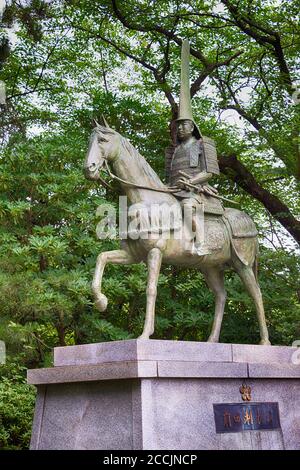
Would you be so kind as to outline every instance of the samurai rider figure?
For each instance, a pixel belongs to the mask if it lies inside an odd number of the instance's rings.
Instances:
[[[186,39],[182,44],[181,63],[181,83],[179,109],[179,116],[177,120],[177,146],[166,149],[166,172],[167,182],[172,186],[177,186],[179,191],[173,194],[176,198],[180,199],[183,212],[185,230],[189,230],[188,237],[190,241],[187,246],[187,252],[196,253],[200,256],[210,254],[204,235],[204,213],[212,214],[216,216],[222,216],[224,212],[223,206],[217,195],[217,190],[206,183],[214,176],[219,174],[219,169],[214,141],[201,135],[200,131],[193,119],[190,94],[189,73],[189,43]]]

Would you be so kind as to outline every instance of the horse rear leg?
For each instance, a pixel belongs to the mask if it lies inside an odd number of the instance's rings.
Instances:
[[[136,262],[131,255],[127,251],[123,250],[114,250],[100,253],[97,258],[96,266],[93,280],[92,285],[92,289],[95,299],[95,304],[98,310],[101,312],[105,311],[107,307],[107,298],[101,291],[103,274],[105,267],[107,263],[116,264],[132,264]]]
[[[261,339],[260,344],[265,345],[271,344],[269,340],[268,330],[267,328],[262,297],[261,291],[252,268],[253,267],[241,265],[237,262],[234,266],[250,296],[251,296],[255,304],[259,325]]]
[[[157,295],[157,286],[161,265],[162,257],[162,253],[160,249],[155,247],[149,251],[147,261],[148,266],[148,270],[147,297],[146,315],[145,320],[143,332],[139,339],[148,339],[154,332],[155,308],[156,299]]]
[[[211,289],[215,296],[215,312],[213,324],[210,336],[209,337],[208,342],[218,342],[220,334],[223,317],[226,300],[226,292],[224,286],[224,272],[219,270],[215,268],[212,268],[203,272],[204,276],[209,288]]]

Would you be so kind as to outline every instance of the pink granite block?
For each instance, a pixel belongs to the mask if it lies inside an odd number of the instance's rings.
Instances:
[[[108,363],[96,365],[74,366],[64,366],[49,368],[30,370],[27,371],[27,383],[35,385],[61,383],[86,382],[94,381],[109,380],[123,379],[143,377],[157,377],[157,366],[155,361],[142,361],[138,363],[133,361],[131,362],[126,362]]]
[[[292,364],[292,355],[297,349],[296,347],[282,346],[255,345],[238,344],[232,344],[233,360],[235,362],[263,363],[287,363]]]
[[[300,378],[300,365],[288,364],[276,364],[272,363],[268,364],[263,364],[255,363],[253,364],[248,364],[249,374],[249,378]]]
[[[288,347],[259,346],[152,340],[131,340],[126,341],[57,348],[55,352],[55,368],[28,371],[28,383],[38,385],[38,397],[34,422],[31,449],[153,449],[157,450],[244,449],[300,449],[300,365],[291,364],[291,357],[296,349]],[[278,403],[280,416],[281,429],[222,434],[216,433],[214,417],[214,404],[243,403],[240,388],[244,382],[251,387],[252,401],[257,403],[270,402]]]
[[[106,450],[133,449],[133,443],[132,436],[133,432],[132,407],[132,381],[119,381],[113,381],[98,382],[59,384],[47,386],[46,398],[42,415],[42,424],[39,436],[34,448],[34,442],[31,443],[31,449],[48,450],[95,450],[102,449]]]
[[[158,340],[137,340],[137,355],[139,360],[175,361],[194,361],[205,362],[209,361],[216,362],[232,362],[232,344],[186,341]]]
[[[248,378],[247,364],[243,363],[239,364],[238,363],[208,362],[194,362],[172,361],[158,361],[158,377],[170,377],[195,378],[199,377],[212,378],[218,377],[229,378]]]
[[[61,347],[54,348],[54,366],[80,365],[93,364],[98,364],[110,362],[127,361],[137,361],[137,349],[136,340],[127,340],[125,341],[120,341],[96,343],[81,345]]]
[[[39,444],[43,422],[44,409],[45,405],[46,391],[46,386],[42,385],[39,386],[35,405],[34,417],[33,421],[32,432],[31,445],[31,449],[36,450],[39,448]]]
[[[232,348],[231,344],[212,343],[201,342],[183,341],[153,340],[128,340],[126,341],[121,341],[62,347],[54,348],[54,365],[57,366],[99,364],[107,362],[130,361],[136,361],[140,360],[145,361],[165,360],[186,361],[195,361],[232,362]]]

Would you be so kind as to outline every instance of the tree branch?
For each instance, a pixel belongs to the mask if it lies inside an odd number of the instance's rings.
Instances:
[[[116,16],[123,25],[127,28],[131,30],[143,32],[149,32],[154,31],[158,32],[162,34],[166,37],[173,40],[176,43],[181,46],[182,44],[182,39],[177,36],[174,31],[170,31],[165,28],[161,26],[156,24],[151,26],[139,25],[134,24],[125,17],[122,13],[118,5],[117,0],[111,0],[112,7],[114,12]],[[207,65],[209,62],[205,56],[200,51],[195,49],[191,47],[190,50],[191,55],[199,59],[203,64],[203,65]]]
[[[300,221],[295,218],[289,209],[278,197],[267,190],[256,180],[254,176],[246,167],[246,166],[237,159],[236,155],[231,155],[227,156],[221,156],[219,159],[219,163],[221,171],[232,180],[257,200],[262,203],[267,210],[271,213],[274,218],[280,222],[283,226],[297,242],[300,246]]]
[[[217,61],[213,63],[208,64],[200,74],[196,80],[192,83],[191,88],[191,97],[193,97],[197,92],[200,89],[201,85],[207,77],[211,75],[214,71],[220,67],[229,65],[232,61],[243,53],[243,51],[238,51],[228,58],[222,61]]]
[[[251,117],[241,106],[237,105],[228,105],[221,108],[224,109],[230,109],[234,110],[242,117],[250,123],[256,130],[260,131],[262,128],[261,124],[259,123],[255,117]]]
[[[222,2],[228,9],[235,21],[237,26],[246,34],[256,40],[260,44],[264,46],[269,45],[278,65],[282,82],[287,88],[288,93],[291,94],[293,84],[281,44],[281,38],[278,32],[262,26],[262,25],[254,21],[249,15],[247,16],[241,14],[239,8],[232,4],[230,0],[221,0]]]
[[[156,80],[160,85],[160,86],[171,106],[173,116],[176,115],[178,111],[178,106],[172,94],[171,89],[168,84],[165,78],[165,75],[169,69],[169,64],[165,63],[162,71],[150,64],[144,59],[136,56],[127,50],[117,44],[113,41],[105,37],[98,32],[92,31],[79,25],[71,23],[75,30],[76,29],[83,31],[89,34],[90,37],[96,38],[101,40],[115,49],[120,53],[133,60],[152,72]],[[165,58],[168,59],[168,44],[165,53]]]
[[[16,97],[24,96],[35,92],[38,91],[38,86],[41,81],[42,80],[45,69],[49,62],[51,57],[62,38],[63,37],[67,34],[69,30],[67,30],[63,36],[57,37],[55,42],[53,46],[50,49],[42,66],[38,77],[35,84],[34,85],[33,89],[29,90],[29,91],[13,94],[7,97],[7,101],[8,101]]]

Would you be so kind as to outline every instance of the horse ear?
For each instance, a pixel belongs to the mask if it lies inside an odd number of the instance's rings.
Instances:
[[[103,114],[101,115],[103,123],[105,127],[109,128],[109,126]]]
[[[99,127],[99,124],[96,119],[93,119],[93,121],[96,127]]]

